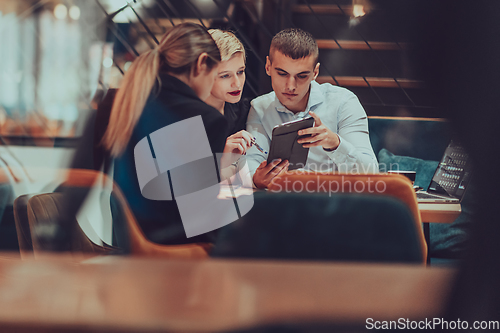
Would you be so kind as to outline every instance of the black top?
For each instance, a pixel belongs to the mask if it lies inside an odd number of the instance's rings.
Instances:
[[[240,102],[232,104],[226,102],[224,108],[224,115],[229,124],[229,135],[234,134],[242,130],[246,130],[246,124],[249,111],[250,107],[250,100],[245,98],[240,100]]]
[[[212,152],[219,153],[223,151],[228,130],[227,120],[214,108],[202,102],[190,87],[178,79],[168,75],[160,75],[161,87],[158,93],[158,86],[154,87],[141,116],[135,128],[125,151],[121,157],[116,159],[114,178],[123,191],[129,203],[131,208],[147,238],[154,242],[164,244],[176,244],[213,241],[214,237],[209,233],[190,238],[186,238],[176,201],[155,201],[144,198],[141,193],[137,177],[134,158],[134,148],[139,141],[154,131],[182,120],[201,115]]]
[[[104,148],[101,143],[102,138],[103,138],[109,123],[110,116],[113,102],[117,92],[117,89],[109,89],[103,99],[99,104],[97,109],[94,126],[94,138],[93,161],[94,166],[93,166],[95,170],[100,170],[104,163],[104,171],[107,172],[110,164],[111,159],[109,155]]]

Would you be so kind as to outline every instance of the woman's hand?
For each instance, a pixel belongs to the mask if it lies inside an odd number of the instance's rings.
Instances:
[[[227,138],[225,147],[223,152],[226,153],[237,154],[244,155],[247,149],[252,146],[252,136],[248,131],[242,130],[232,135]]]
[[[230,165],[238,160],[240,156],[245,154],[247,149],[252,146],[252,137],[250,133],[244,130],[241,130],[227,138],[222,157],[221,162],[221,170],[230,166]]]

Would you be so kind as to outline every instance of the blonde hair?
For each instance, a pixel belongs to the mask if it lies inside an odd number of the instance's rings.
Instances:
[[[134,129],[142,113],[154,85],[159,79],[159,71],[179,75],[190,73],[196,65],[200,55],[205,52],[208,56],[206,62],[207,68],[210,70],[220,62],[220,51],[208,32],[204,27],[193,23],[183,23],[176,26],[164,35],[156,48],[140,55],[132,64],[123,77],[122,83],[113,103],[108,127],[102,140],[103,146],[114,156],[118,156],[125,150]]]
[[[220,51],[221,55],[221,61],[226,61],[230,59],[234,54],[241,52],[243,55],[244,60],[246,56],[244,47],[240,40],[230,31],[225,31],[218,29],[211,29],[207,31],[209,32],[216,43]]]

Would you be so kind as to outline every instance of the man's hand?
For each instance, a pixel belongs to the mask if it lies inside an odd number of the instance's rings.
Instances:
[[[287,160],[281,161],[281,158],[273,161],[269,164],[267,164],[267,161],[263,161],[256,170],[253,177],[253,181],[257,188],[267,188],[274,178],[279,176],[288,171],[289,162]]]
[[[333,132],[324,125],[322,123],[319,117],[315,113],[311,111],[310,114],[315,120],[315,126],[303,130],[297,131],[300,136],[309,134],[312,136],[305,138],[301,138],[296,141],[306,148],[318,146],[322,146],[325,150],[333,150],[337,148],[340,144],[340,140],[337,134]]]

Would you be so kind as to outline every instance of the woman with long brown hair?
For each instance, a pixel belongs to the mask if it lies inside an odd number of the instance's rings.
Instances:
[[[223,152],[228,130],[227,120],[218,111],[204,102],[209,97],[220,60],[220,52],[207,30],[200,25],[189,23],[184,23],[176,26],[164,35],[157,47],[139,56],[126,72],[113,104],[109,125],[102,141],[103,146],[115,157],[114,178],[122,189],[144,233],[151,241],[164,244],[175,244],[214,241],[210,234],[186,238],[176,200],[164,201],[149,200],[143,196],[138,180],[137,162],[134,158],[134,149],[141,140],[160,129],[186,119],[201,116],[210,147],[213,153]]]

